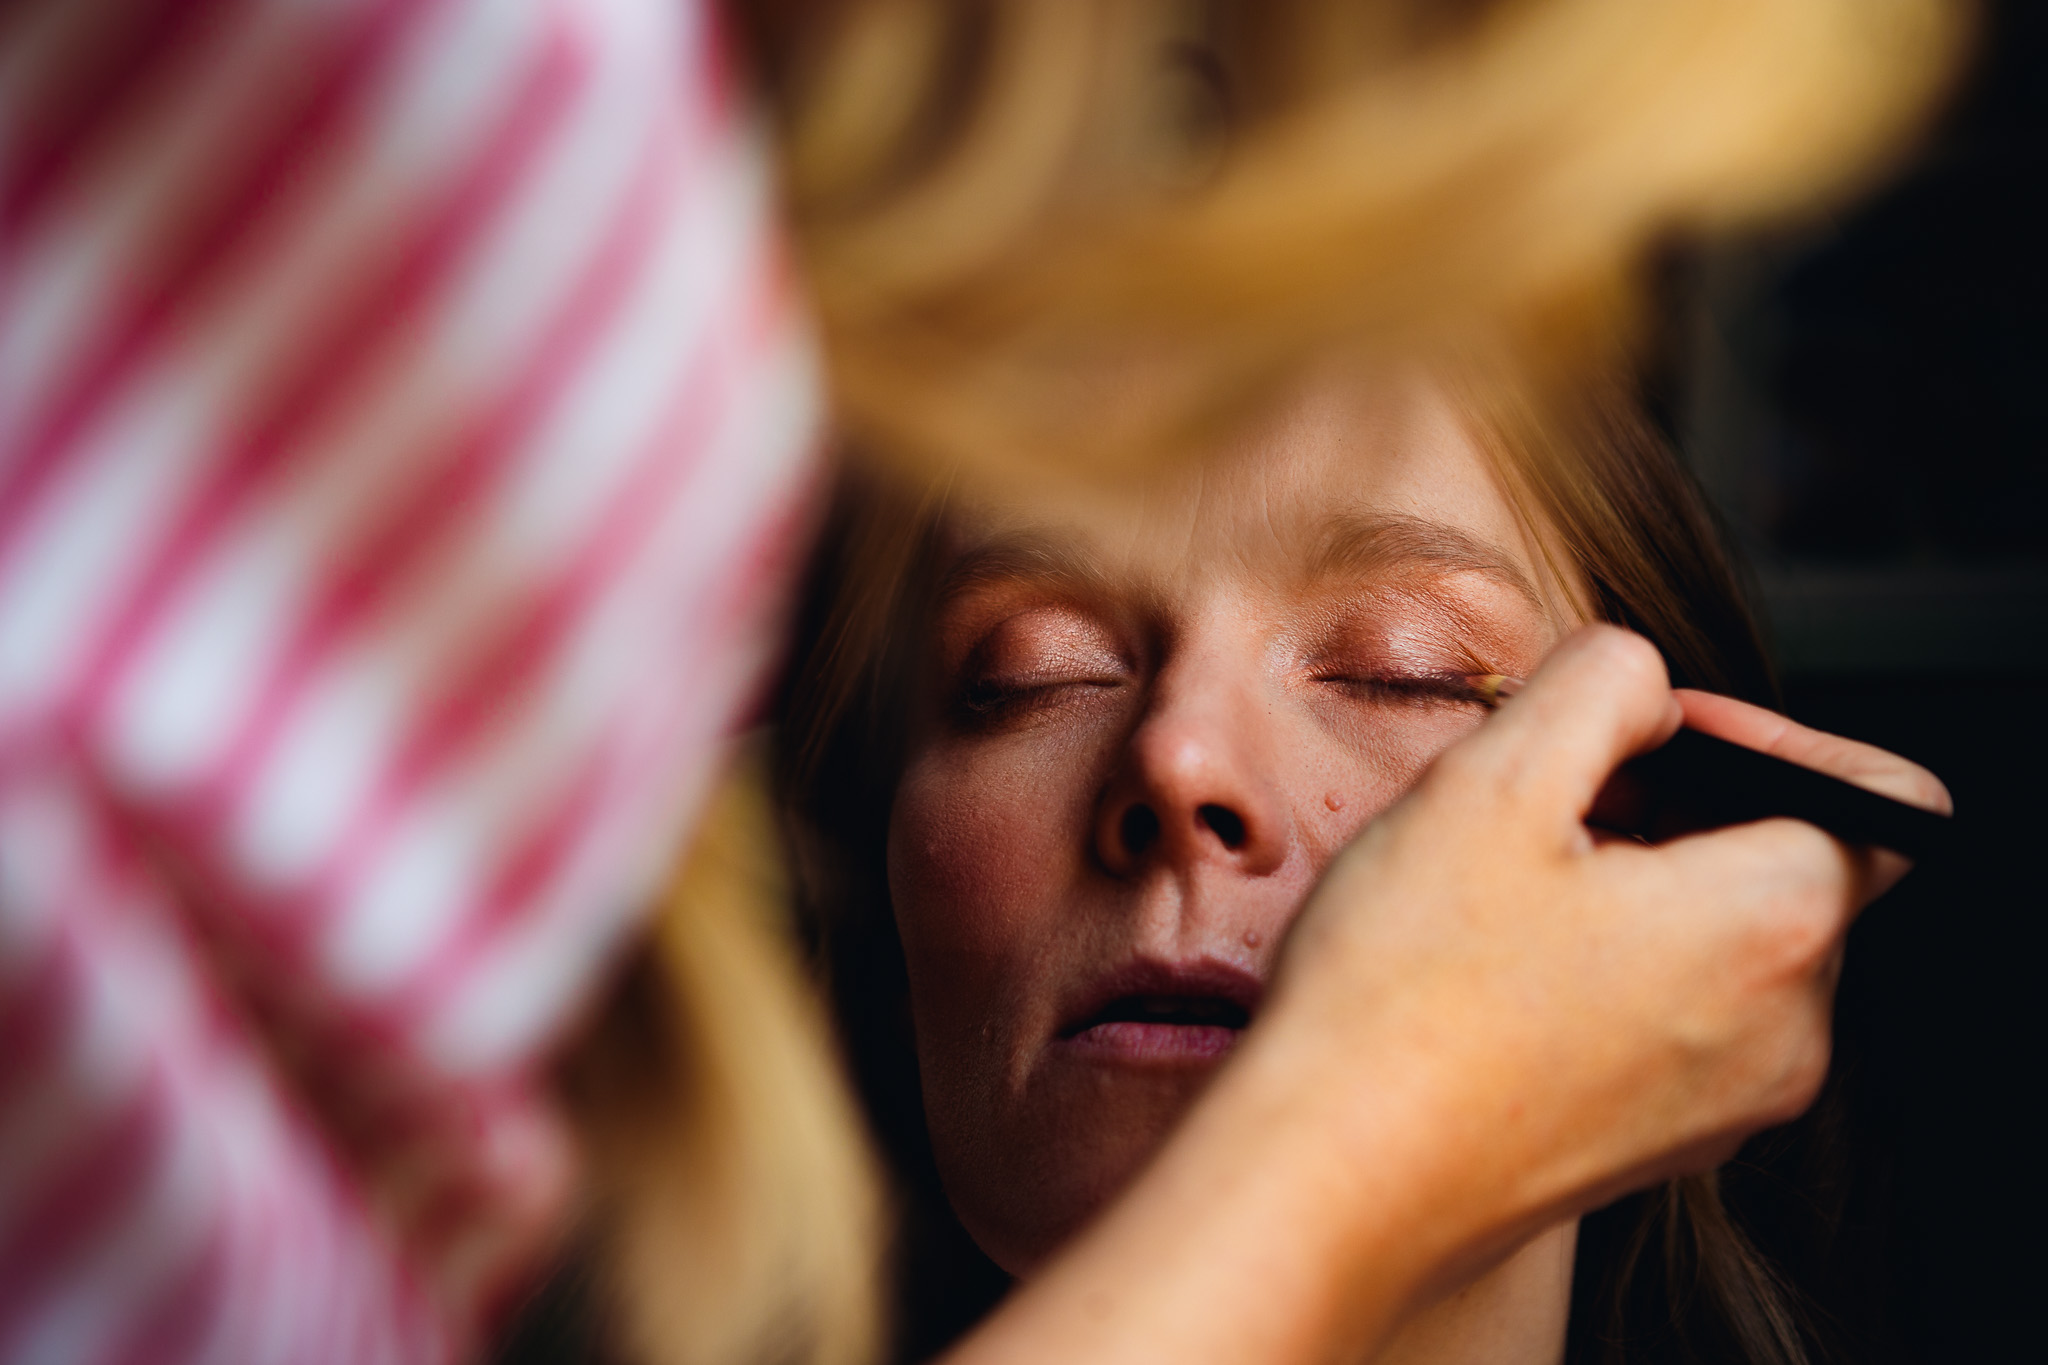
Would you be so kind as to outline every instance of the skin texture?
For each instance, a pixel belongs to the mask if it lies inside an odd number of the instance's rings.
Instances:
[[[1336,854],[1486,713],[1418,682],[1465,673],[1530,674],[1578,617],[1473,441],[1432,388],[1413,376],[1312,389],[1227,457],[1151,488],[1138,517],[1024,503],[969,510],[936,624],[928,705],[892,814],[891,887],[908,964],[928,1119],[950,1198],[972,1235],[1004,1267],[1027,1277],[1135,1176],[1211,1078],[1239,1036],[1231,1026],[1119,1020],[1080,1029],[1113,996],[1221,998],[1255,1015],[1292,921]],[[1563,1222],[1410,1322],[1382,1360],[1552,1361],[1562,1349],[1574,1223]]]

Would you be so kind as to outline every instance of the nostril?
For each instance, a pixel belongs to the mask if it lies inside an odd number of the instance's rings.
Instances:
[[[1214,832],[1226,847],[1233,850],[1240,848],[1246,842],[1247,832],[1244,821],[1238,814],[1223,806],[1215,804],[1204,804],[1197,809],[1197,818]]]
[[[1126,852],[1132,856],[1143,856],[1157,841],[1161,832],[1161,824],[1158,815],[1148,806],[1139,803],[1126,810],[1120,821],[1119,835]]]

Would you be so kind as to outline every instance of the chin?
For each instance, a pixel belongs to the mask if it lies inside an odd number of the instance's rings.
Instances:
[[[1027,1279],[1137,1177],[1205,1086],[1221,1056],[1177,1057],[1169,1066],[1053,1066],[1020,1112],[973,1122],[959,1144],[934,1131],[942,1179],[957,1216],[980,1248],[1008,1273]]]

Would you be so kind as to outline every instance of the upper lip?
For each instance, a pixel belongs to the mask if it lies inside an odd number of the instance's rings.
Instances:
[[[1176,1000],[1205,1003],[1219,1015],[1213,1022],[1225,1026],[1240,1026],[1255,1014],[1263,994],[1263,984],[1254,974],[1214,959],[1175,964],[1141,959],[1118,969],[1097,980],[1066,1015],[1058,1036],[1071,1037],[1102,1021],[1115,1006],[1151,1001],[1162,1004]]]

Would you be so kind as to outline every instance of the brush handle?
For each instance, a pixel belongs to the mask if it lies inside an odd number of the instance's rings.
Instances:
[[[1900,802],[1817,771],[1689,728],[1680,728],[1666,744],[1623,765],[1661,804],[1717,826],[1788,816],[1817,826],[1849,844],[1881,846],[1918,860],[1939,852],[1951,839],[1953,826],[1949,817]]]

